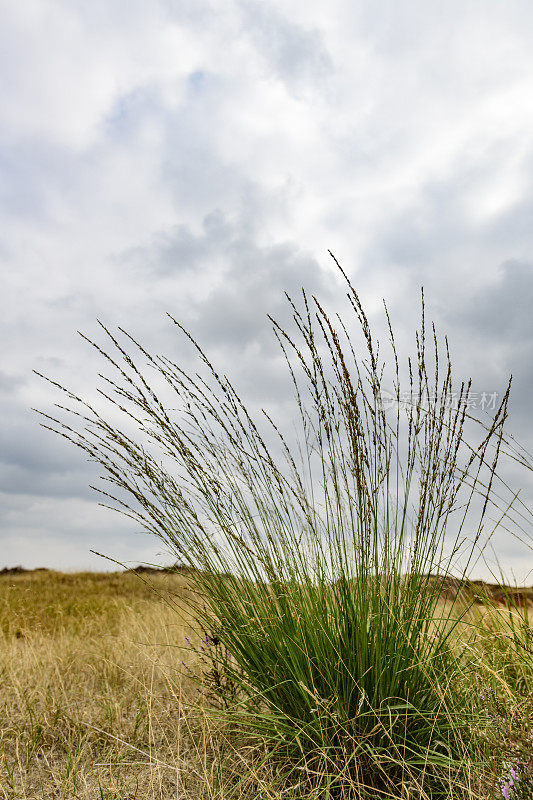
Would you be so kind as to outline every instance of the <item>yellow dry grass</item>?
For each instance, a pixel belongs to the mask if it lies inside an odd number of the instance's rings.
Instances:
[[[199,691],[182,662],[196,670],[195,656],[185,645],[184,636],[195,635],[189,607],[192,592],[184,575],[163,573],[141,577],[130,573],[95,574],[91,573],[67,574],[40,571],[0,578],[0,800],[142,800],[208,800],[266,798],[295,800],[300,794],[274,789],[256,751],[232,745],[232,739],[224,736],[222,720],[217,721],[197,702]],[[462,626],[455,632],[460,646],[471,648],[472,671],[466,679],[490,680],[518,708],[529,691],[526,668],[517,658],[517,644],[509,634],[509,610],[477,608],[470,613],[467,621],[476,627]],[[220,767],[225,758],[230,768]]]
[[[0,798],[66,798],[186,798],[201,797],[210,783],[207,729],[188,713],[188,703],[197,691],[182,669],[182,661],[192,657],[184,647],[184,636],[191,631],[187,618],[188,587],[183,576],[162,574],[148,577],[149,585],[133,574],[66,574],[41,572],[0,578]]]

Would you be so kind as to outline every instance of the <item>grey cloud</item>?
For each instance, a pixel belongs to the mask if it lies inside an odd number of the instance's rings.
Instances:
[[[89,497],[89,484],[99,473],[97,466],[88,464],[86,457],[58,437],[40,426],[40,422],[48,423],[37,414],[12,400],[3,403],[0,409],[3,422],[0,432],[0,491],[17,495],[33,495],[45,497]],[[54,409],[46,408],[47,413],[54,415]]]
[[[171,21],[178,22],[182,25],[186,25],[189,29],[196,31],[204,29],[212,24],[219,8],[217,3],[209,2],[209,0],[178,0],[161,0],[161,5]]]
[[[169,557],[157,558],[163,546],[145,534],[139,535],[139,527],[115,513],[99,508],[94,498],[84,499],[65,497],[59,499],[29,495],[0,494],[0,523],[4,530],[0,559],[0,566],[22,564],[28,568],[43,566],[56,569],[89,568],[98,570],[117,569],[107,562],[90,554],[90,548],[125,562],[146,560],[156,563],[169,563]]]
[[[187,318],[194,322],[197,331],[209,341],[222,342],[229,347],[246,344],[258,336],[258,332],[267,325],[267,314],[274,314],[286,305],[283,291],[296,296],[304,286],[309,293],[318,292],[322,297],[331,295],[331,282],[327,281],[316,259],[290,241],[265,246],[257,243],[254,231],[250,228],[245,214],[231,221],[218,209],[204,217],[201,233],[196,234],[188,226],[180,225],[156,235],[148,246],[132,248],[118,255],[115,260],[126,268],[130,265],[141,271],[169,276],[187,271],[193,275],[209,272],[211,258],[216,257],[223,266],[223,277],[204,299],[186,310]]]
[[[46,141],[33,138],[9,145],[0,142],[0,173],[1,179],[0,210],[8,218],[32,219],[41,222],[51,223],[53,217],[51,201],[58,197],[76,203],[77,193],[90,173],[90,167],[67,149]]]
[[[484,178],[488,168],[486,164],[483,169],[462,170],[459,176],[451,174],[446,181],[428,183],[420,189],[417,199],[378,227],[367,246],[366,261],[384,281],[393,280],[399,289],[399,297],[392,310],[401,328],[409,328],[409,312],[414,294],[424,285],[428,313],[435,318],[441,331],[448,334],[454,361],[461,376],[472,375],[475,390],[503,392],[511,372],[515,377],[512,396],[512,410],[518,427],[522,427],[526,415],[530,413],[533,384],[533,264],[514,255],[530,249],[527,240],[532,234],[525,221],[530,203],[518,203],[513,207],[517,217],[507,209],[481,221],[466,212],[462,196]],[[529,429],[523,432],[529,438]]]
[[[56,440],[50,440],[48,434],[41,433],[38,427],[40,422],[47,422],[36,414],[19,415],[19,420],[5,424],[0,434],[0,442],[1,462],[7,465],[21,467],[30,471],[58,470],[65,473],[72,468],[74,463],[80,464],[78,460]]]
[[[135,246],[114,257],[116,264],[131,265],[143,273],[150,273],[163,276],[194,269],[199,263],[220,252],[231,239],[232,233],[231,227],[220,210],[215,210],[204,218],[201,233],[195,234],[188,225],[177,225],[169,230],[158,232],[148,246]]]
[[[270,66],[290,87],[302,80],[319,79],[332,70],[333,66],[331,58],[325,47],[322,35],[319,31],[302,27],[289,20],[270,2],[251,0],[243,0],[238,4],[242,12],[245,31],[250,33],[252,39]]]
[[[201,234],[195,234],[186,226],[182,225],[158,234],[148,246],[130,249],[118,256],[117,260],[127,270],[131,263],[138,269],[162,276],[210,274],[210,261],[214,256],[222,266],[215,287],[207,291],[202,299],[189,302],[177,312],[170,306],[168,311],[176,313],[182,323],[217,362],[221,369],[231,366],[229,374],[237,375],[254,397],[269,397],[281,402],[287,391],[286,371],[282,365],[281,352],[273,334],[267,314],[284,323],[290,319],[291,312],[284,291],[298,301],[303,287],[309,295],[316,293],[326,303],[336,296],[331,283],[315,258],[290,241],[265,246],[257,243],[254,231],[250,231],[245,214],[230,222],[222,212],[217,210],[204,217]]]
[[[533,216],[533,199],[528,193],[526,197],[506,208],[488,228],[486,234],[489,242],[500,248],[503,244],[513,253],[530,253],[533,249],[533,227],[531,223]],[[525,170],[530,177],[530,182],[533,178],[533,165],[530,163],[525,166]]]
[[[224,329],[228,345],[232,346],[247,343],[267,324],[267,313],[275,317],[288,309],[283,291],[294,297],[299,295],[303,286],[309,294],[316,292],[320,295],[330,295],[330,289],[316,260],[298,249],[294,244],[290,243],[261,247],[248,238],[237,238],[229,247],[231,266],[222,285],[213,291],[197,311],[202,320],[201,329],[211,338],[217,338]]]
[[[65,367],[67,362],[62,358],[55,356],[48,356],[38,355],[35,359],[36,367],[38,371],[43,371],[43,374],[48,374],[48,369],[56,370]]]
[[[464,322],[483,336],[500,343],[506,342],[510,346],[521,348],[526,344],[533,345],[533,263],[513,259],[506,262],[501,266],[497,281],[480,290],[473,305],[464,316]]]
[[[413,270],[425,270],[435,258],[436,253],[440,254],[452,247],[457,248],[468,235],[468,223],[457,202],[460,189],[453,180],[446,183],[430,183],[421,191],[416,201],[382,226],[375,234],[367,247],[366,257],[369,262],[398,266]]]
[[[250,181],[249,176],[244,175],[236,160],[232,163],[221,159],[213,150],[212,132],[204,129],[204,121],[207,110],[192,103],[170,118],[165,128],[165,155],[161,170],[161,179],[175,198],[176,204],[186,206],[189,212],[196,216],[205,213],[206,204],[213,205],[213,198],[224,198],[224,206],[231,208],[238,207],[242,200],[243,189]]]
[[[477,291],[475,297],[457,305],[449,315],[450,322],[461,328],[470,339],[470,353],[479,373],[484,374],[502,389],[509,375],[513,373],[513,384],[511,396],[511,425],[522,431],[521,438],[529,447],[533,441],[530,424],[533,396],[533,264],[511,259],[501,265],[497,279]]]
[[[41,216],[44,211],[43,195],[32,190],[36,182],[31,166],[23,156],[19,149],[13,148],[10,153],[4,153],[0,160],[0,174],[2,178],[0,197],[0,206],[4,212],[14,216]]]
[[[0,369],[0,394],[7,395],[14,394],[19,388],[25,384],[26,380],[24,376],[13,374],[9,374]]]
[[[283,294],[284,289],[298,302],[301,298],[301,288],[305,287],[309,295],[316,292],[324,301],[331,298],[331,292],[316,261],[289,244],[260,248],[250,242],[240,242],[233,244],[233,263],[226,279],[220,287],[212,291],[205,301],[195,311],[195,319],[191,320],[191,328],[198,333],[199,339],[213,346],[231,365],[231,371],[250,399],[282,404],[292,394],[287,371],[268,319],[267,314],[291,330],[289,306]]]
[[[101,132],[115,141],[121,142],[125,146],[135,140],[139,133],[143,123],[147,117],[157,121],[164,113],[164,108],[157,85],[147,83],[132,90],[125,94],[118,94],[101,123]]]
[[[50,469],[40,467],[34,462],[29,469],[27,464],[16,465],[0,462],[0,491],[12,496],[31,496],[44,498],[69,499],[75,498],[93,501],[97,500],[95,492],[90,489],[90,483],[96,481],[100,474],[79,467],[80,455],[77,460],[73,459],[71,465],[63,470],[59,470],[51,465]]]
[[[522,201],[503,211],[481,219],[468,212],[464,200],[469,190],[483,185],[489,166],[450,173],[446,180],[428,182],[420,188],[416,198],[390,218],[379,224],[367,244],[364,261],[384,287],[391,282],[398,296],[389,305],[396,330],[412,330],[412,315],[422,284],[426,291],[426,310],[430,318],[434,318],[441,333],[448,336],[456,378],[472,377],[474,394],[497,392],[500,398],[512,373],[513,379],[510,407],[509,427],[527,447],[533,444],[530,422],[533,390],[533,262],[518,258],[515,254],[531,251],[531,226],[525,222],[531,215],[531,201]],[[528,484],[530,476],[521,476]]]

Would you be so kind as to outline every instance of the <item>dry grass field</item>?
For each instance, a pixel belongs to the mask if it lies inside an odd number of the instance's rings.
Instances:
[[[185,674],[182,662],[191,658],[183,638],[192,631],[187,626],[186,603],[188,591],[184,576],[169,574],[150,575],[145,580],[134,574],[66,574],[41,571],[0,577],[0,798],[141,798],[202,797],[213,785],[206,728],[186,707],[199,692]]]
[[[142,576],[130,573],[98,574],[67,574],[45,571],[0,576],[0,799],[5,800],[40,798],[79,800],[136,800],[142,798],[272,798],[300,798],[297,787],[275,790],[259,754],[242,743],[236,749],[224,735],[223,722],[213,719],[198,701],[201,690],[189,676],[188,668],[195,670],[194,657],[183,638],[196,636],[186,610],[190,591],[185,575],[164,573]],[[507,656],[492,646],[493,615],[486,616],[476,654],[500,687],[506,710],[500,713],[502,729],[497,734],[505,746],[530,723],[526,686],[520,690],[520,680],[505,672],[505,664],[515,670],[511,642]],[[474,673],[483,678],[481,666]]]

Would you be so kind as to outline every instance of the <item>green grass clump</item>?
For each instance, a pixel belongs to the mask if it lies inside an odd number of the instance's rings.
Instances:
[[[470,382],[455,387],[447,346],[443,351],[433,327],[429,347],[423,306],[415,359],[405,366],[407,393],[400,389],[402,373],[389,321],[391,366],[382,357],[357,294],[345,276],[348,299],[359,334],[339,317],[331,318],[317,299],[303,293],[301,308],[290,300],[295,328],[293,335],[272,321],[294,387],[297,434],[284,433],[267,412],[255,419],[227,378],[219,375],[193,339],[205,374],[191,376],[166,357],[153,356],[123,330],[124,344],[104,328],[114,348],[113,355],[94,345],[119,376],[107,379],[104,395],[128,423],[122,430],[69,391],[75,423],[52,419],[53,427],[103,465],[106,479],[118,489],[103,492],[107,500],[165,541],[182,563],[196,570],[189,575],[201,598],[194,606],[197,625],[225,648],[238,698],[230,712],[235,728],[260,738],[269,764],[303,793],[313,786],[324,797],[441,798],[468,795],[473,751],[464,733],[471,707],[469,693],[455,688],[465,678],[465,649],[456,647],[457,626],[469,608],[456,602],[440,603],[441,591],[448,576],[466,577],[483,534],[488,512],[503,505],[492,491],[503,435],[509,389],[489,425],[475,428],[467,413]],[[157,381],[174,400],[168,403],[152,387]],[[138,360],[150,365],[152,386],[144,376]],[[509,516],[509,507],[502,506],[501,519]]]

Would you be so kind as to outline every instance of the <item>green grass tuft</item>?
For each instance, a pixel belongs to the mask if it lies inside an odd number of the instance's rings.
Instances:
[[[297,434],[282,431],[268,413],[254,417],[227,378],[220,376],[192,337],[174,320],[197,350],[205,375],[189,375],[169,359],[151,355],[124,330],[121,341],[102,325],[111,343],[111,353],[91,342],[117,374],[106,380],[105,398],[124,415],[124,430],[68,391],[74,423],[47,417],[47,423],[101,464],[112,489],[101,492],[105,500],[163,540],[191,571],[189,577],[199,594],[193,610],[198,630],[208,631],[232,656],[225,667],[238,690],[233,708],[224,712],[236,729],[261,740],[267,758],[286,779],[317,788],[329,797],[392,797],[443,798],[467,792],[473,751],[466,731],[473,697],[457,688],[468,668],[465,648],[457,648],[457,632],[469,613],[469,603],[440,603],[442,589],[451,577],[465,579],[482,543],[490,511],[509,526],[514,505],[494,493],[510,387],[488,425],[476,426],[467,413],[470,382],[453,383],[450,355],[433,328],[428,336],[423,302],[414,358],[401,367],[389,321],[389,360],[383,359],[358,296],[341,269],[353,317],[349,323],[328,314],[317,299],[303,295],[299,306],[289,298],[295,330],[291,334],[272,321],[294,388]],[[139,361],[150,365],[151,383],[144,377]],[[165,386],[163,400],[152,385]],[[387,389],[392,408],[382,402]],[[181,414],[169,412],[178,403]]]

